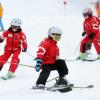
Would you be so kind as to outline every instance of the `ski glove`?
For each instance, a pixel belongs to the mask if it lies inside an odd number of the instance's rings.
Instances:
[[[41,68],[42,60],[42,59],[37,58],[36,61],[36,71],[39,72]]]
[[[22,52],[26,52],[27,50],[27,48],[23,48],[22,51]]]
[[[83,31],[82,36],[85,36],[86,32],[84,32]]]
[[[88,36],[89,39],[93,39],[93,38],[95,34],[94,33],[90,33]]]
[[[4,40],[4,39],[1,35],[0,37],[0,42],[1,44]]]

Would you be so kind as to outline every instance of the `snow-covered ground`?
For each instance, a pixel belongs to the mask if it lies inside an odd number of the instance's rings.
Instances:
[[[68,5],[67,3],[66,9],[64,9],[63,0],[3,0],[1,1],[4,7],[4,15],[3,19],[4,25],[6,29],[9,27],[10,21],[13,18],[18,17],[22,19],[23,25],[22,24],[23,31],[26,34],[29,46],[28,47],[28,51],[26,51],[32,55],[33,56],[31,56],[26,53],[22,53],[20,56],[21,64],[32,65],[30,66],[35,65],[35,61],[33,61],[34,57],[35,56],[37,47],[41,40],[47,36],[47,32],[49,27],[56,26],[60,27],[62,29],[63,33],[61,41],[59,43],[60,50],[61,54],[61,58],[66,59],[73,59],[77,56],[79,52],[79,48],[80,40],[82,39],[81,35],[82,31],[82,24],[83,20],[82,13],[82,9],[87,6],[92,7],[93,10],[95,14],[95,11],[92,5],[90,5],[88,0],[68,0]],[[100,60],[92,62],[72,61],[66,61],[67,64],[69,69],[69,74],[67,77],[70,82],[73,83],[78,86],[86,86],[92,83],[95,87],[91,89],[74,89],[73,91],[66,93],[63,94],[58,92],[39,91],[35,91],[30,88],[34,85],[35,85],[36,80],[38,77],[39,73],[34,70],[36,69],[29,67],[23,66],[19,66],[15,74],[16,77],[10,80],[5,81],[1,80],[0,83],[0,100],[34,100],[32,99],[41,100],[47,100],[45,99],[52,100],[82,100],[100,100],[100,77],[99,79],[100,73]],[[3,69],[0,73],[0,75],[4,75],[6,74],[9,67],[9,64],[5,64],[5,65]],[[59,75],[57,73],[56,71],[53,72],[51,72],[50,76],[48,80],[49,80]],[[3,52],[5,42],[1,44],[0,45],[0,56]],[[48,86],[53,85],[55,81],[51,81],[46,84],[46,86]],[[92,53],[96,53],[93,47]],[[78,50],[76,50],[77,48],[78,46]]]

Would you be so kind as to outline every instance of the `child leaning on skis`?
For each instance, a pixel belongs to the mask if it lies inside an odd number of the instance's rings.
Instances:
[[[54,86],[58,87],[56,86],[63,85],[67,85],[69,84],[67,80],[66,81],[66,76],[68,73],[68,69],[66,64],[64,60],[63,59],[59,59],[59,49],[57,45],[57,43],[60,39],[62,34],[62,31],[57,27],[51,27],[48,32],[48,37],[43,40],[40,44],[37,52],[36,67],[36,71],[39,72],[41,68],[42,72],[41,70],[38,80],[37,78],[36,86],[33,86],[33,90],[34,88],[36,89],[40,89],[40,88],[44,89],[45,87],[45,85],[49,76],[51,71],[53,70],[57,70],[58,74],[59,72],[59,77],[57,81],[54,85]]]

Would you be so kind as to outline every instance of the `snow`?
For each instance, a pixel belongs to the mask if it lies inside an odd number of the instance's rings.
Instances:
[[[34,58],[36,53],[37,47],[41,40],[45,38],[47,35],[48,28],[52,26],[57,26],[61,28],[63,32],[62,38],[60,42],[58,44],[61,49],[60,50],[61,54],[61,58],[66,59],[73,59],[77,56],[79,52],[79,48],[80,40],[82,39],[81,35],[82,31],[82,24],[83,20],[82,13],[83,8],[88,6],[92,8],[95,15],[95,11],[93,8],[93,5],[91,5],[89,0],[77,0],[79,1],[73,0],[69,0],[67,4],[65,11],[64,9],[63,0],[8,0],[3,0],[1,1],[4,7],[4,15],[3,19],[4,25],[6,29],[9,27],[10,21],[13,18],[17,17],[21,18],[23,23],[22,27],[27,37],[28,43],[29,45],[27,53],[22,53],[20,56],[20,63],[32,66],[33,65],[34,67],[35,63]],[[34,70],[36,69],[29,67],[23,66],[19,66],[15,74],[16,77],[12,79],[6,81],[2,80],[0,80],[0,100],[48,100],[62,100],[100,100],[100,77],[99,79],[100,73],[100,64],[99,66],[100,61],[98,60],[93,62],[73,61],[66,61],[67,65],[69,69],[69,74],[67,77],[70,82],[73,83],[78,86],[86,86],[92,83],[95,87],[91,89],[74,89],[73,91],[66,93],[53,92],[38,90],[33,90],[31,89],[34,84],[35,86],[35,83],[38,77],[39,73]],[[0,73],[0,75],[5,75],[7,72],[9,67],[9,63],[8,63],[4,65],[4,67]],[[50,76],[48,80],[49,80],[58,76],[57,72],[55,72],[57,71],[51,72]],[[0,56],[3,52],[5,42],[1,44],[0,45]],[[55,81],[49,81],[51,82],[47,82],[46,86],[50,86],[54,84]],[[95,51],[93,46],[92,51],[92,53],[95,54]],[[64,10],[65,12],[67,14],[64,14]],[[28,55],[31,54],[32,56]],[[11,59],[10,57],[9,62]]]

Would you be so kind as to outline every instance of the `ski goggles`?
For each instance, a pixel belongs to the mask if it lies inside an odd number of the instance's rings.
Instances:
[[[83,13],[84,18],[85,17],[88,16],[88,13]]]
[[[61,34],[53,33],[52,36],[53,36],[53,40],[58,41],[61,39]]]
[[[11,25],[11,28],[14,29],[20,29],[20,26],[15,26]]]

